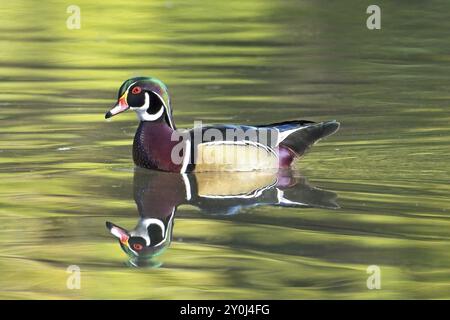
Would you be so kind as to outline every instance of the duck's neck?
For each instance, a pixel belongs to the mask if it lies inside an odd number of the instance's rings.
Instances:
[[[160,121],[156,122],[152,121],[141,121],[136,132],[133,145],[133,158],[134,162],[137,166],[152,169],[175,172],[180,172],[182,165],[173,162],[171,157],[173,148],[179,141],[172,141],[171,138],[174,131],[165,121]]]
[[[185,182],[182,175],[170,173],[153,171],[144,172],[140,171],[135,171],[134,180],[134,199],[136,203],[141,220],[144,220],[150,218],[154,218],[165,221],[172,215],[180,204],[187,202],[191,195],[187,193]]]

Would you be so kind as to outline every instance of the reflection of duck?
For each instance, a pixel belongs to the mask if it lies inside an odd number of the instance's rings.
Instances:
[[[133,158],[136,166],[173,172],[238,171],[248,171],[275,168],[288,168],[296,157],[301,156],[317,141],[330,135],[337,131],[339,127],[339,123],[335,121],[329,121],[317,123],[305,120],[296,120],[257,126],[235,125],[219,125],[199,127],[181,132],[177,131],[174,124],[168,91],[166,86],[158,79],[147,77],[137,77],[125,81],[119,89],[117,105],[105,114],[106,119],[130,109],[135,111],[140,121],[135,137],[133,147]]]
[[[294,207],[308,207],[337,208],[335,193],[309,186],[305,178],[294,176],[291,171],[267,172],[260,171],[252,172],[215,173],[178,174],[155,171],[147,171],[136,169],[134,176],[134,197],[140,217],[136,226],[133,230],[129,231],[110,222],[105,223],[111,233],[117,237],[123,250],[136,262],[144,260],[161,253],[171,242],[175,213],[178,205],[187,204],[198,207],[203,213],[210,214],[228,215],[237,214],[242,209],[254,206],[263,205]]]

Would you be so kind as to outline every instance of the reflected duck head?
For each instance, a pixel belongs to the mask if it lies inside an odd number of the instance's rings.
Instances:
[[[173,223],[173,213],[166,221],[155,218],[140,219],[136,227],[130,231],[111,222],[106,222],[106,226],[112,235],[118,238],[122,250],[133,260],[138,261],[147,260],[159,255],[169,246],[172,239]]]

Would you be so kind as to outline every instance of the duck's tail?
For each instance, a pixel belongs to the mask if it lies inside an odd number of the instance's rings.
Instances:
[[[301,156],[314,144],[321,139],[335,133],[339,128],[340,124],[336,120],[317,123],[311,122],[309,121],[298,120],[273,124],[271,126],[279,130],[279,146],[287,148],[295,153],[296,156]]]

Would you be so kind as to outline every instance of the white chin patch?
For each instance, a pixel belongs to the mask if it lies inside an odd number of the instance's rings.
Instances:
[[[154,121],[158,119],[162,116],[164,112],[164,108],[162,106],[161,108],[157,113],[153,114],[149,114],[147,111],[147,109],[139,109],[141,108],[135,109],[138,119],[142,121]]]
[[[147,112],[150,106],[150,98],[149,94],[145,91],[145,100],[144,104],[140,107],[136,108],[131,107],[130,109],[134,110],[136,112],[137,116],[140,121],[154,121],[158,119],[163,115],[164,111],[164,107],[162,105],[159,111],[154,114],[151,114]]]

